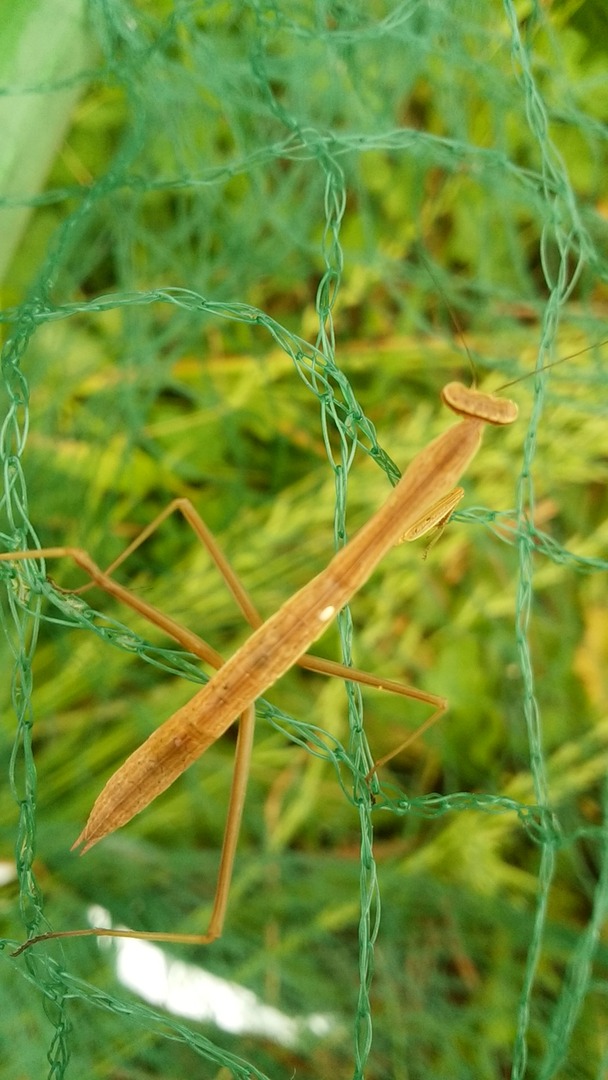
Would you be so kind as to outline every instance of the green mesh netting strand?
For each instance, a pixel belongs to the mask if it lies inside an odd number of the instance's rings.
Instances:
[[[200,930],[209,915],[233,755],[229,735],[147,812],[80,862],[68,852],[105,777],[206,678],[197,662],[104,598],[57,591],[82,584],[70,566],[1,563],[6,783],[2,788],[3,1065],[6,1078],[79,1076],[273,1076],[596,1078],[606,1075],[608,688],[606,684],[606,381],[601,350],[606,302],[606,36],[602,6],[430,4],[12,3],[1,78],[6,132],[0,210],[5,227],[1,550],[72,543],[106,566],[172,497],[187,496],[198,505],[263,611],[269,613],[325,564],[334,549],[377,507],[409,458],[449,422],[438,405],[441,385],[471,372],[451,329],[447,303],[457,312],[485,388],[537,372],[512,390],[522,414],[514,428],[489,434],[466,479],[467,504],[428,553],[400,548],[375,575],[321,647],[330,656],[447,695],[451,709],[438,728],[385,768],[370,795],[368,768],[426,716],[416,704],[295,672],[261,702],[248,803],[225,935],[209,949],[168,951],[258,995],[242,1028],[205,1020],[184,1022],[120,984],[113,953],[92,939],[46,943],[13,960],[9,948],[31,933],[84,925],[93,905],[107,906],[114,922],[152,929]],[[220,581],[190,534],[173,519],[120,570],[122,578],[229,655],[244,635]],[[290,1034],[259,1025],[271,1006]]]

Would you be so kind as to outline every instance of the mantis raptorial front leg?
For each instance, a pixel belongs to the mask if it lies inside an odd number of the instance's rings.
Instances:
[[[43,934],[26,942],[17,952],[40,940],[57,937],[94,935],[115,936],[204,944],[219,936],[222,928],[249,767],[255,700],[295,663],[427,701],[436,709],[423,727],[429,727],[448,707],[443,699],[303,654],[364,583],[387,551],[402,539],[411,539],[444,522],[462,495],[456,483],[479,448],[485,423],[506,424],[516,420],[517,406],[450,383],[443,400],[466,418],[446,431],[418,453],[382,507],[332,559],[326,568],[293,596],[264,623],[198,515],[186,501],[171,505],[105,573],[83,551],[68,547],[0,554],[0,561],[17,561],[42,557],[71,557],[90,577],[92,581],[167,632],[173,638],[218,669],[209,682],[145,741],[110,778],[94,805],[86,825],[74,846],[83,845],[84,851],[127,822],[173,782],[190,765],[240,716],[241,724],[228,822],[226,828],[216,899],[208,931],[202,935],[92,929]],[[114,581],[110,574],[175,507],[183,512],[224,572],[239,605],[255,629],[243,646],[226,662],[201,639]],[[376,768],[391,757],[392,753],[376,764]]]

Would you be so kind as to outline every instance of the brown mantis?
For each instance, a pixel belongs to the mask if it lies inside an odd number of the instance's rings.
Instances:
[[[102,571],[82,549],[63,547],[0,553],[0,561],[16,562],[29,559],[69,557],[88,574],[92,582],[157,625],[178,642],[217,669],[215,676],[153,733],[110,778],[95,803],[85,827],[73,847],[83,845],[83,852],[131,819],[165,789],[240,717],[234,772],[214,903],[208,929],[203,935],[93,928],[45,933],[29,939],[13,955],[44,939],[73,936],[119,936],[205,945],[220,936],[224,922],[251,758],[256,699],[295,663],[427,702],[435,711],[411,737],[375,765],[373,771],[396,754],[444,713],[448,703],[442,698],[304,653],[360,588],[389,549],[402,540],[412,540],[448,520],[464,491],[455,485],[478,450],[485,424],[505,425],[516,421],[517,405],[452,382],[442,391],[443,402],[463,418],[419,451],[381,508],[333,557],[326,568],[291,597],[264,623],[206,526],[188,500],[175,500],[153,521],[106,571]],[[221,569],[237,601],[255,631],[226,663],[206,642],[116,582],[111,574],[176,508],[182,512]]]

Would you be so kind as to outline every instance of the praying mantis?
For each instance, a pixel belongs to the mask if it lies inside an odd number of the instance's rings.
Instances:
[[[452,381],[441,391],[442,402],[461,418],[416,455],[380,509],[332,558],[326,568],[300,589],[271,618],[263,621],[190,500],[178,499],[171,503],[104,572],[84,550],[65,546],[0,553],[0,561],[11,562],[43,558],[70,558],[98,586],[136,611],[217,670],[210,680],[136,749],[108,781],[95,802],[87,822],[72,848],[82,846],[82,853],[126,823],[165,790],[240,717],[234,771],[214,903],[206,933],[192,934],[95,928],[44,933],[28,939],[13,955],[45,939],[80,936],[134,937],[149,940],[206,945],[222,935],[251,759],[256,700],[294,664],[391,691],[429,703],[435,711],[414,734],[431,726],[448,708],[444,698],[306,654],[307,650],[366,581],[385,554],[398,542],[415,539],[447,521],[464,493],[457,483],[478,450],[486,424],[505,426],[517,420],[517,405]],[[254,632],[226,663],[206,642],[115,581],[111,574],[175,509],[181,512],[211,553]],[[412,737],[374,764],[373,772],[408,744]]]

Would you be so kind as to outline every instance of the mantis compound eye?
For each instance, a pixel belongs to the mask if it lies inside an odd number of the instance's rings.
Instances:
[[[518,413],[518,407],[515,402],[508,399],[501,399],[466,386],[459,382],[450,382],[441,390],[441,399],[455,414],[468,418],[476,419],[499,426],[509,425],[517,419]]]

